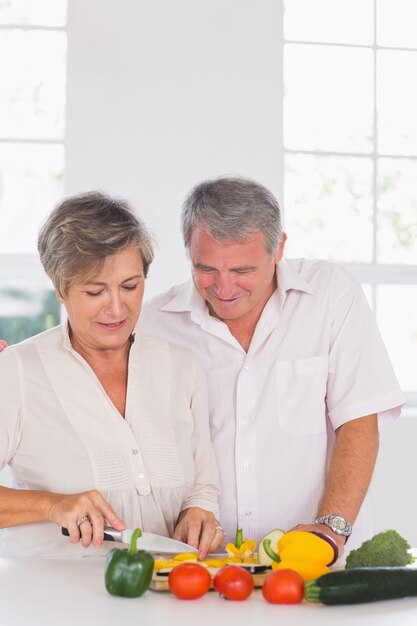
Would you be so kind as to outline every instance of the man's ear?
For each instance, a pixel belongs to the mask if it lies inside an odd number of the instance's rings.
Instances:
[[[285,232],[282,233],[280,244],[274,257],[274,260],[275,264],[279,263],[283,256],[285,245],[287,238],[287,236]]]

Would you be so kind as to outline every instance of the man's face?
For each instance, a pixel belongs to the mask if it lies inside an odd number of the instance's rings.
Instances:
[[[273,258],[267,252],[263,234],[258,232],[241,241],[228,241],[216,242],[202,227],[195,227],[192,234],[189,247],[189,254],[192,265],[193,280],[198,293],[205,299],[208,304],[211,314],[225,321],[238,320],[253,315],[260,314],[266,303],[276,288],[275,277],[275,266],[282,258],[286,237],[283,233],[281,244]]]

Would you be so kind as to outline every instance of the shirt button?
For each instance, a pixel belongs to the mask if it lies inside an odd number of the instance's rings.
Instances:
[[[246,517],[248,517],[252,515],[252,511],[246,511],[245,514]]]
[[[145,475],[144,476],[144,472],[143,474],[142,472],[138,474],[138,477],[141,479],[143,479]]]
[[[244,420],[249,420],[251,419],[251,415],[245,415],[244,418]]]
[[[250,462],[245,461],[244,463],[243,461],[243,466],[244,468],[248,468],[250,464],[248,463]]]
[[[248,372],[250,368],[249,369],[249,365],[248,367],[247,365],[243,367],[243,371]]]
[[[132,453],[133,455],[137,455],[138,453],[138,449],[132,449]]]

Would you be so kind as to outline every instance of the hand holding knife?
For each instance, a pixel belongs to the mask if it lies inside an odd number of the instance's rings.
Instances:
[[[137,548],[160,554],[174,554],[184,552],[188,552],[197,554],[199,550],[189,544],[160,535],[144,532],[137,540]],[[106,541],[118,541],[129,545],[134,529],[117,530],[109,526],[105,526],[103,539]],[[69,532],[67,528],[61,527],[62,535],[69,536]]]

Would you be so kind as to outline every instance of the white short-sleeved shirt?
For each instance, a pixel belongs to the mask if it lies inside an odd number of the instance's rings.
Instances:
[[[129,527],[140,527],[147,531],[167,535],[172,533],[179,511],[194,505],[218,513],[218,471],[209,437],[207,391],[204,370],[191,351],[142,332],[137,332],[129,354],[127,401],[125,419],[120,415],[86,361],[73,350],[64,325],[43,333],[4,351],[0,359],[0,468],[9,463],[12,476],[11,487],[71,494],[95,488],[99,490]],[[100,550],[71,544],[55,523],[42,522],[0,530],[0,556],[80,556],[105,554],[113,544],[105,542]]]
[[[381,418],[398,416],[404,399],[364,294],[358,282],[342,267],[322,261],[295,259],[281,261],[277,267],[277,289],[265,306],[247,353],[231,334],[226,324],[212,316],[191,282],[175,287],[145,305],[141,315],[141,327],[192,349],[204,365],[208,379],[211,433],[220,472],[220,517],[228,540],[233,540],[237,527],[242,527],[245,536],[258,539],[273,528],[290,529],[295,523],[310,523],[314,518],[324,485],[326,466],[334,441],[334,431],[346,421],[377,412]],[[371,534],[370,520],[364,504],[348,545],[353,547]]]

